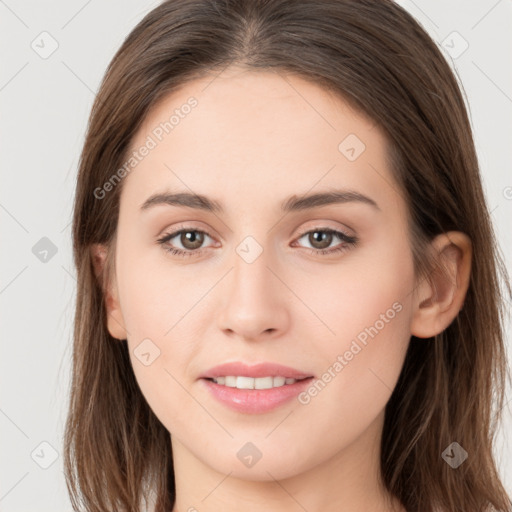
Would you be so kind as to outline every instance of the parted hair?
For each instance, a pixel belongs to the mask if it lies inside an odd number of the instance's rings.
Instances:
[[[471,239],[473,250],[470,283],[462,310],[444,331],[430,339],[411,338],[400,377],[386,407],[380,461],[383,483],[409,512],[510,511],[510,501],[499,476],[493,450],[508,375],[504,339],[505,302],[512,294],[486,202],[473,137],[461,88],[452,69],[434,41],[408,12],[390,0],[167,0],[148,13],[128,35],[108,66],[92,109],[79,165],[73,215],[73,251],[77,274],[77,291],[73,338],[72,377],[64,443],[65,476],[74,511],[139,511],[144,500],[154,499],[156,512],[170,512],[176,499],[170,435],[151,410],[135,380],[126,343],[112,338],[107,329],[104,289],[113,272],[112,253],[102,275],[96,276],[90,249],[96,242],[114,247],[123,180],[100,200],[94,194],[125,161],[130,142],[152,107],[164,97],[193,80],[235,64],[248,69],[292,73],[338,95],[379,126],[386,138],[389,162],[408,209],[410,239],[416,272],[428,279],[434,267],[426,247],[436,235],[452,230],[462,231]],[[467,460],[455,470],[443,460],[442,451],[456,440],[468,454]]]

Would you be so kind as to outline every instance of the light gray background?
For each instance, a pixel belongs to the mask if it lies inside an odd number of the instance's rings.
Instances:
[[[62,470],[62,439],[70,374],[71,338],[76,283],[71,253],[70,226],[75,177],[90,108],[106,67],[125,37],[141,18],[160,2],[138,1],[61,0],[41,1],[0,0],[0,35],[2,47],[2,64],[0,72],[1,130],[1,159],[0,218],[2,231],[0,291],[2,336],[0,418],[1,439],[0,508],[2,512],[71,511]],[[500,243],[510,269],[512,241],[510,222],[512,210],[511,136],[512,132],[512,2],[508,0],[451,1],[401,0],[401,4],[424,26],[452,62],[466,93],[487,196]],[[512,423],[510,410],[507,406],[504,425],[499,434],[496,452],[507,490],[512,493],[512,448],[509,440]],[[58,250],[53,256],[50,251],[43,263],[32,248],[46,236]],[[43,59],[39,53],[51,50],[52,38],[59,44],[56,52]]]

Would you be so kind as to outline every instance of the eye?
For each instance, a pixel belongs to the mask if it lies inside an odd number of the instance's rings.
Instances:
[[[317,228],[303,233],[297,240],[307,237],[307,241],[313,247],[302,247],[315,255],[320,254],[324,255],[342,252],[357,244],[358,240],[356,237],[348,235],[344,232],[327,228]],[[157,243],[161,244],[164,250],[174,255],[182,257],[201,254],[205,248],[202,246],[206,237],[211,238],[206,232],[198,229],[181,226],[179,229],[165,235],[157,240]],[[329,248],[336,239],[341,240],[341,245]],[[176,238],[176,242],[169,244],[169,242]],[[175,247],[176,243],[181,245],[181,247]]]
[[[317,228],[303,233],[298,240],[307,237],[307,242],[313,247],[304,247],[307,249],[313,254],[331,254],[341,252],[347,250],[351,247],[356,245],[358,241],[357,237],[347,235],[346,233],[328,228]],[[341,245],[329,248],[336,238],[342,242]]]
[[[201,248],[206,237],[211,238],[206,232],[192,228],[180,227],[180,229],[171,233],[166,234],[161,238],[156,241],[163,246],[163,249],[173,254],[173,255],[184,256],[196,255],[202,252],[203,248]],[[177,243],[183,248],[170,246],[167,243],[176,238],[178,240],[172,244]]]

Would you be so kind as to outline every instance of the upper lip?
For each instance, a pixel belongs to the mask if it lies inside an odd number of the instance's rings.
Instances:
[[[297,380],[312,377],[311,375],[290,367],[275,363],[266,362],[253,365],[248,365],[241,362],[230,362],[213,367],[203,373],[199,378],[214,378],[222,376],[243,376],[256,378],[270,376],[281,376],[287,378],[293,378]]]

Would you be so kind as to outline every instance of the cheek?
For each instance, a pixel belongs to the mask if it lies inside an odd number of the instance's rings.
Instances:
[[[353,339],[359,337],[364,343],[365,335],[369,336],[368,331],[375,332],[375,327],[381,334],[388,333],[382,338],[389,338],[394,330],[403,331],[402,326],[408,326],[409,318],[405,308],[409,303],[414,283],[414,274],[412,258],[406,241],[401,241],[392,246],[376,245],[352,254],[337,265],[327,266],[320,271],[313,272],[306,278],[297,279],[295,289],[298,295],[303,298],[315,316],[321,320],[325,328],[319,329],[325,342],[320,345],[342,349]]]
[[[204,295],[208,280],[197,279],[197,272],[192,265],[181,265],[168,259],[163,249],[159,248],[141,248],[134,244],[127,244],[125,253],[130,255],[126,257],[121,256],[119,260],[119,288],[121,299],[121,308],[127,329],[134,339],[141,336],[163,340],[171,338],[181,326],[183,320],[188,319],[189,314],[195,315],[198,309],[193,306],[198,303]]]
[[[386,249],[361,252],[358,257],[326,270],[325,276],[302,283],[302,288],[298,293],[307,298],[308,305],[322,321],[322,325],[315,328],[317,335],[311,330],[309,335],[317,339],[315,350],[318,360],[323,362],[324,368],[315,389],[311,388],[304,397],[303,403],[316,401],[319,409],[326,414],[335,416],[353,408],[366,411],[357,419],[362,423],[368,421],[384,407],[399,376],[410,339],[411,293],[414,282],[414,270],[408,247],[404,241]],[[317,284],[307,292],[314,280]],[[339,406],[332,409],[331,403],[335,403]]]
[[[363,313],[359,312],[357,322],[343,309],[333,324],[338,335],[335,340],[327,344],[318,344],[324,364],[323,372],[318,377],[299,397],[302,408],[299,414],[304,418],[316,418],[308,427],[308,434],[311,438],[327,440],[319,447],[318,456],[327,456],[333,445],[340,447],[348,446],[372,425],[383,412],[399,377],[410,338],[409,323],[410,307],[409,303],[388,302],[395,298],[392,293],[387,300],[375,300],[367,302]]]
[[[184,390],[184,372],[197,350],[197,340],[199,335],[194,326],[200,325],[201,305],[200,300],[208,286],[183,267],[179,270],[173,269],[163,256],[156,262],[148,257],[149,250],[145,254],[134,249],[122,252],[118,262],[118,285],[123,317],[128,334],[128,344],[133,370],[141,391],[157,417],[170,429],[174,427],[174,419],[183,414],[187,418],[194,409],[188,392]],[[128,258],[122,255],[129,254]]]

